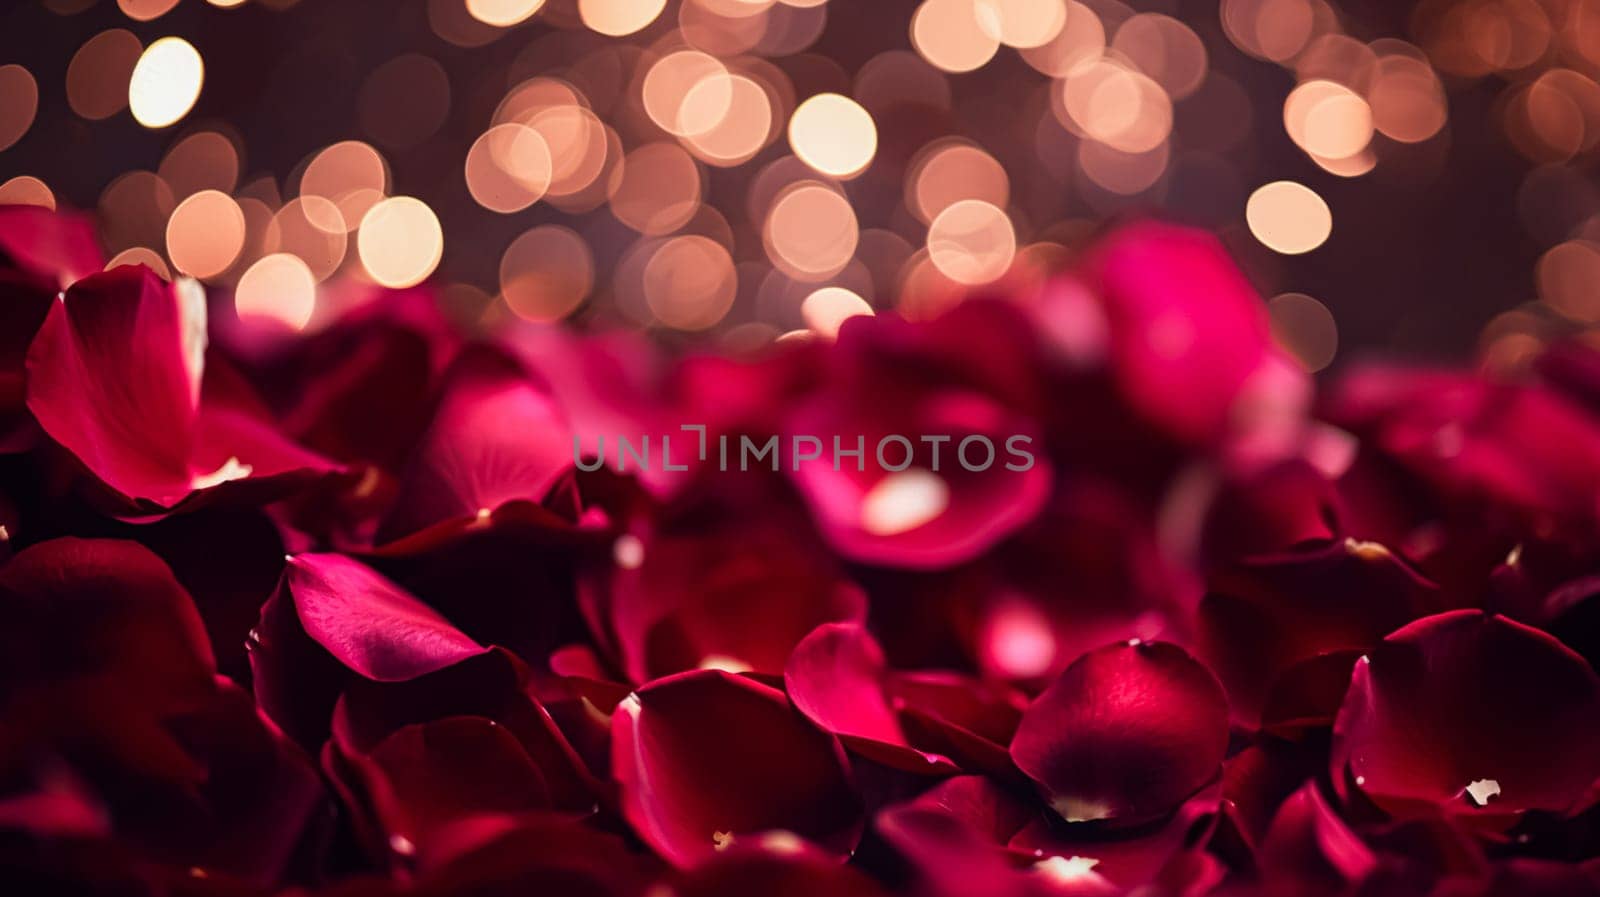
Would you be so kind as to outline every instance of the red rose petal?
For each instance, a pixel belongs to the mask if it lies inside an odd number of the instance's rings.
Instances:
[[[788,831],[842,857],[852,851],[861,833],[861,801],[853,789],[843,750],[835,737],[816,728],[792,708],[781,692],[741,677],[709,670],[679,674],[650,683],[620,705],[613,717],[613,773],[620,787],[624,815],[642,838],[673,864],[687,867],[716,853],[718,846],[761,832]]]
[[[1357,665],[1335,727],[1330,770],[1337,786],[1356,789],[1389,813],[1404,818],[1445,813],[1489,829],[1504,828],[1529,809],[1570,814],[1592,800],[1591,786],[1600,776],[1600,676],[1580,657],[1547,634],[1501,617],[1467,609],[1421,619],[1390,635]]]
[[[1308,783],[1288,798],[1279,810],[1261,846],[1259,863],[1266,893],[1276,895],[1328,895],[1332,897],[1352,893],[1377,868],[1378,862],[1373,852],[1333,811],[1322,797],[1314,783]]]
[[[195,488],[190,461],[199,399],[204,347],[204,300],[142,268],[123,267],[78,281],[50,310],[28,353],[28,406],[45,431],[82,461],[96,476],[123,496],[171,505]]]
[[[1059,815],[1069,821],[1110,820],[1119,823],[1144,821],[1167,814],[1217,776],[1228,742],[1228,707],[1220,686],[1205,667],[1175,646],[1164,643],[1116,644],[1090,652],[1068,667],[1025,713],[1010,748],[1018,767],[1036,782]]]

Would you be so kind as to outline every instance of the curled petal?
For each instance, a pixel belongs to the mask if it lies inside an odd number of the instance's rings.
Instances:
[[[1360,792],[1384,810],[1402,819],[1445,813],[1481,829],[1502,830],[1529,809],[1572,814],[1591,801],[1590,787],[1600,776],[1600,679],[1585,661],[1548,634],[1497,616],[1467,609],[1421,619],[1393,633],[1358,663],[1335,725],[1331,764],[1335,785]]]
[[[516,362],[496,351],[481,347],[465,351],[446,374],[443,397],[414,457],[402,477],[395,504],[378,529],[379,542],[393,541],[440,522],[474,518],[513,500],[539,502],[571,467],[573,458],[570,431],[548,390],[528,376]]]
[[[852,851],[861,832],[861,801],[854,790],[843,750],[835,737],[818,729],[792,708],[781,692],[747,679],[713,670],[681,673],[646,685],[620,704],[613,717],[613,773],[620,787],[623,813],[641,837],[673,865],[690,866],[743,838],[779,830],[790,832],[840,857]]]
[[[1265,837],[1258,859],[1266,892],[1273,895],[1328,895],[1332,897],[1353,893],[1378,865],[1372,850],[1333,812],[1313,783],[1308,783],[1289,797],[1280,809]]]
[[[1175,645],[1164,643],[1122,643],[1092,651],[1073,663],[1025,712],[1010,749],[1017,766],[1035,782],[1060,816],[1069,822],[1108,820],[1118,824],[1147,821],[1167,814],[1217,776],[1228,742],[1228,707],[1220,685],[1206,668]]]

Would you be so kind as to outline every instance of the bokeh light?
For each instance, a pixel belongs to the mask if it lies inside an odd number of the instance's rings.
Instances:
[[[75,113],[86,120],[97,121],[111,117],[128,106],[128,87],[134,68],[143,52],[143,45],[132,32],[118,28],[103,31],[90,38],[76,51],[68,65],[66,77],[67,102]]]
[[[398,196],[385,199],[372,206],[360,223],[358,234],[359,258],[368,275],[379,284],[392,288],[403,288],[422,282],[437,266],[443,254],[443,233],[437,216],[426,203],[413,197]]]
[[[1016,236],[1011,222],[1003,210],[990,203],[975,199],[966,199],[949,205],[930,223],[927,242],[928,257],[941,273],[958,283],[973,285],[988,283],[1002,276],[1010,266],[1016,252]]]
[[[557,225],[545,225],[528,230],[509,245],[501,258],[499,278],[501,294],[509,307],[521,318],[538,322],[553,322],[568,316],[582,303],[593,287],[595,274],[593,258],[588,245],[573,230]]]
[[[289,253],[275,253],[260,258],[243,273],[235,289],[234,300],[236,312],[242,319],[265,318],[295,330],[303,330],[311,320],[316,309],[317,281],[303,260]]]
[[[802,302],[801,313],[809,328],[820,336],[831,339],[836,337],[844,321],[852,317],[874,315],[873,309],[864,299],[851,290],[841,287],[824,287],[809,294]]]
[[[1338,348],[1337,326],[1333,315],[1325,305],[1311,296],[1301,293],[1284,293],[1273,298],[1268,305],[1272,333],[1276,342],[1296,358],[1307,372],[1320,371],[1332,363]]]
[[[788,132],[790,145],[796,156],[821,173],[840,178],[849,178],[858,175],[870,164],[877,149],[877,131],[871,116],[858,103],[842,95],[825,93],[811,97],[797,107],[790,120]]]
[[[1331,211],[1321,197],[1304,185],[1290,181],[1278,181],[1263,185],[1250,195],[1246,209],[1246,219],[1252,234],[1264,245],[1282,254],[1293,255],[1309,252],[1320,246],[1329,238],[1332,228]]]
[[[696,235],[686,235],[669,239],[654,252],[643,270],[644,293],[650,309],[663,324],[678,330],[695,331],[715,326],[726,315],[734,300],[737,288],[736,271],[731,257],[726,249],[711,239]]]
[[[128,88],[128,105],[135,119],[145,127],[155,129],[171,126],[186,116],[200,95],[204,79],[204,64],[200,55],[191,44],[179,37],[165,37],[154,42],[145,49],[131,72]]]
[[[0,151],[10,147],[22,138],[32,125],[38,108],[38,86],[30,72],[19,64],[0,65]]]
[[[216,190],[203,190],[183,200],[174,211],[167,225],[166,240],[167,254],[176,270],[199,279],[213,278],[227,270],[237,258],[244,245],[246,222],[238,203],[226,193]]]
[[[832,187],[815,181],[801,181],[784,190],[775,200],[767,217],[764,235],[768,254],[773,264],[795,279],[813,282],[823,280],[839,272],[851,259],[859,238],[859,228],[853,208],[845,197]]]

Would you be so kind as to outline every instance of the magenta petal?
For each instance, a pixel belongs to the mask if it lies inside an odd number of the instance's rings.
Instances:
[[[59,212],[32,206],[0,206],[0,269],[14,268],[61,288],[104,268],[105,260],[96,235],[96,225],[93,216],[88,214]]]
[[[1600,776],[1600,679],[1588,663],[1548,634],[1501,617],[1465,610],[1423,618],[1391,634],[1357,665],[1335,727],[1330,771],[1337,786],[1354,787],[1387,812],[1403,818],[1447,813],[1491,830],[1509,826],[1526,810],[1573,813],[1592,801],[1591,786]]]
[[[785,686],[797,709],[818,725],[836,734],[901,745],[905,745],[905,739],[884,692],[886,666],[881,648],[863,626],[855,622],[821,625],[797,645],[784,672]]]
[[[485,652],[485,648],[468,638],[432,609],[364,565],[338,554],[301,554],[288,560],[284,581],[305,632],[344,665],[361,676],[378,681],[404,681],[432,672]]]
[[[1215,237],[1202,231],[1151,222],[1118,229],[1095,247],[1081,269],[1084,283],[1102,299],[1112,344],[1111,363],[1128,401],[1148,418],[1187,440],[1206,441],[1222,434],[1247,383],[1272,352],[1264,303]]]
[[[47,433],[66,448],[107,485],[125,497],[169,505],[185,497],[194,487],[190,459],[199,399],[204,336],[203,297],[185,295],[185,289],[165,282],[145,268],[123,267],[78,281],[51,309],[28,352],[28,407]]]
[[[646,685],[619,706],[613,717],[613,773],[620,787],[623,813],[639,835],[675,866],[690,866],[716,853],[719,846],[763,832],[788,831],[840,857],[853,850],[862,830],[862,803],[854,790],[843,750],[836,737],[816,728],[790,706],[783,693],[745,678],[709,670],[678,674]]]
[[[1337,896],[1352,893],[1378,865],[1374,854],[1328,805],[1313,783],[1307,783],[1283,804],[1265,837],[1258,860],[1266,893],[1274,895]]]
[[[1218,775],[1228,740],[1228,707],[1220,685],[1206,668],[1175,645],[1163,643],[1123,643],[1091,651],[1067,668],[1025,713],[1010,748],[1018,767],[1036,782],[1059,815],[1068,821],[1111,820],[1119,823],[1145,821],[1168,813]]]
[[[493,350],[478,347],[464,352],[446,374],[443,397],[414,457],[403,475],[395,504],[379,528],[378,540],[386,543],[441,522],[469,518],[513,500],[540,501],[574,462],[570,430],[548,390],[525,373],[515,362]]]

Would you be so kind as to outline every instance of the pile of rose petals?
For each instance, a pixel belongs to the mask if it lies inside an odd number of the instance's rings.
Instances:
[[[430,291],[368,291],[332,322],[301,336],[232,316],[227,295],[103,262],[86,219],[12,207],[0,214],[0,880],[9,894],[593,895],[603,897],[1178,895],[1600,895],[1600,358],[1580,346],[1553,346],[1516,382],[1450,370],[1357,366],[1317,393],[1270,338],[1261,300],[1211,236],[1149,222],[1105,233],[1061,273],[976,294],[931,322],[856,317],[833,340],[786,341],[753,358],[663,354],[641,339],[523,326],[472,335],[450,324]],[[921,443],[911,473],[823,461],[743,468],[681,454],[684,470],[577,464],[573,448],[656,433],[692,445],[721,438],[922,436],[959,429],[1031,439],[1027,469],[932,470]]]

